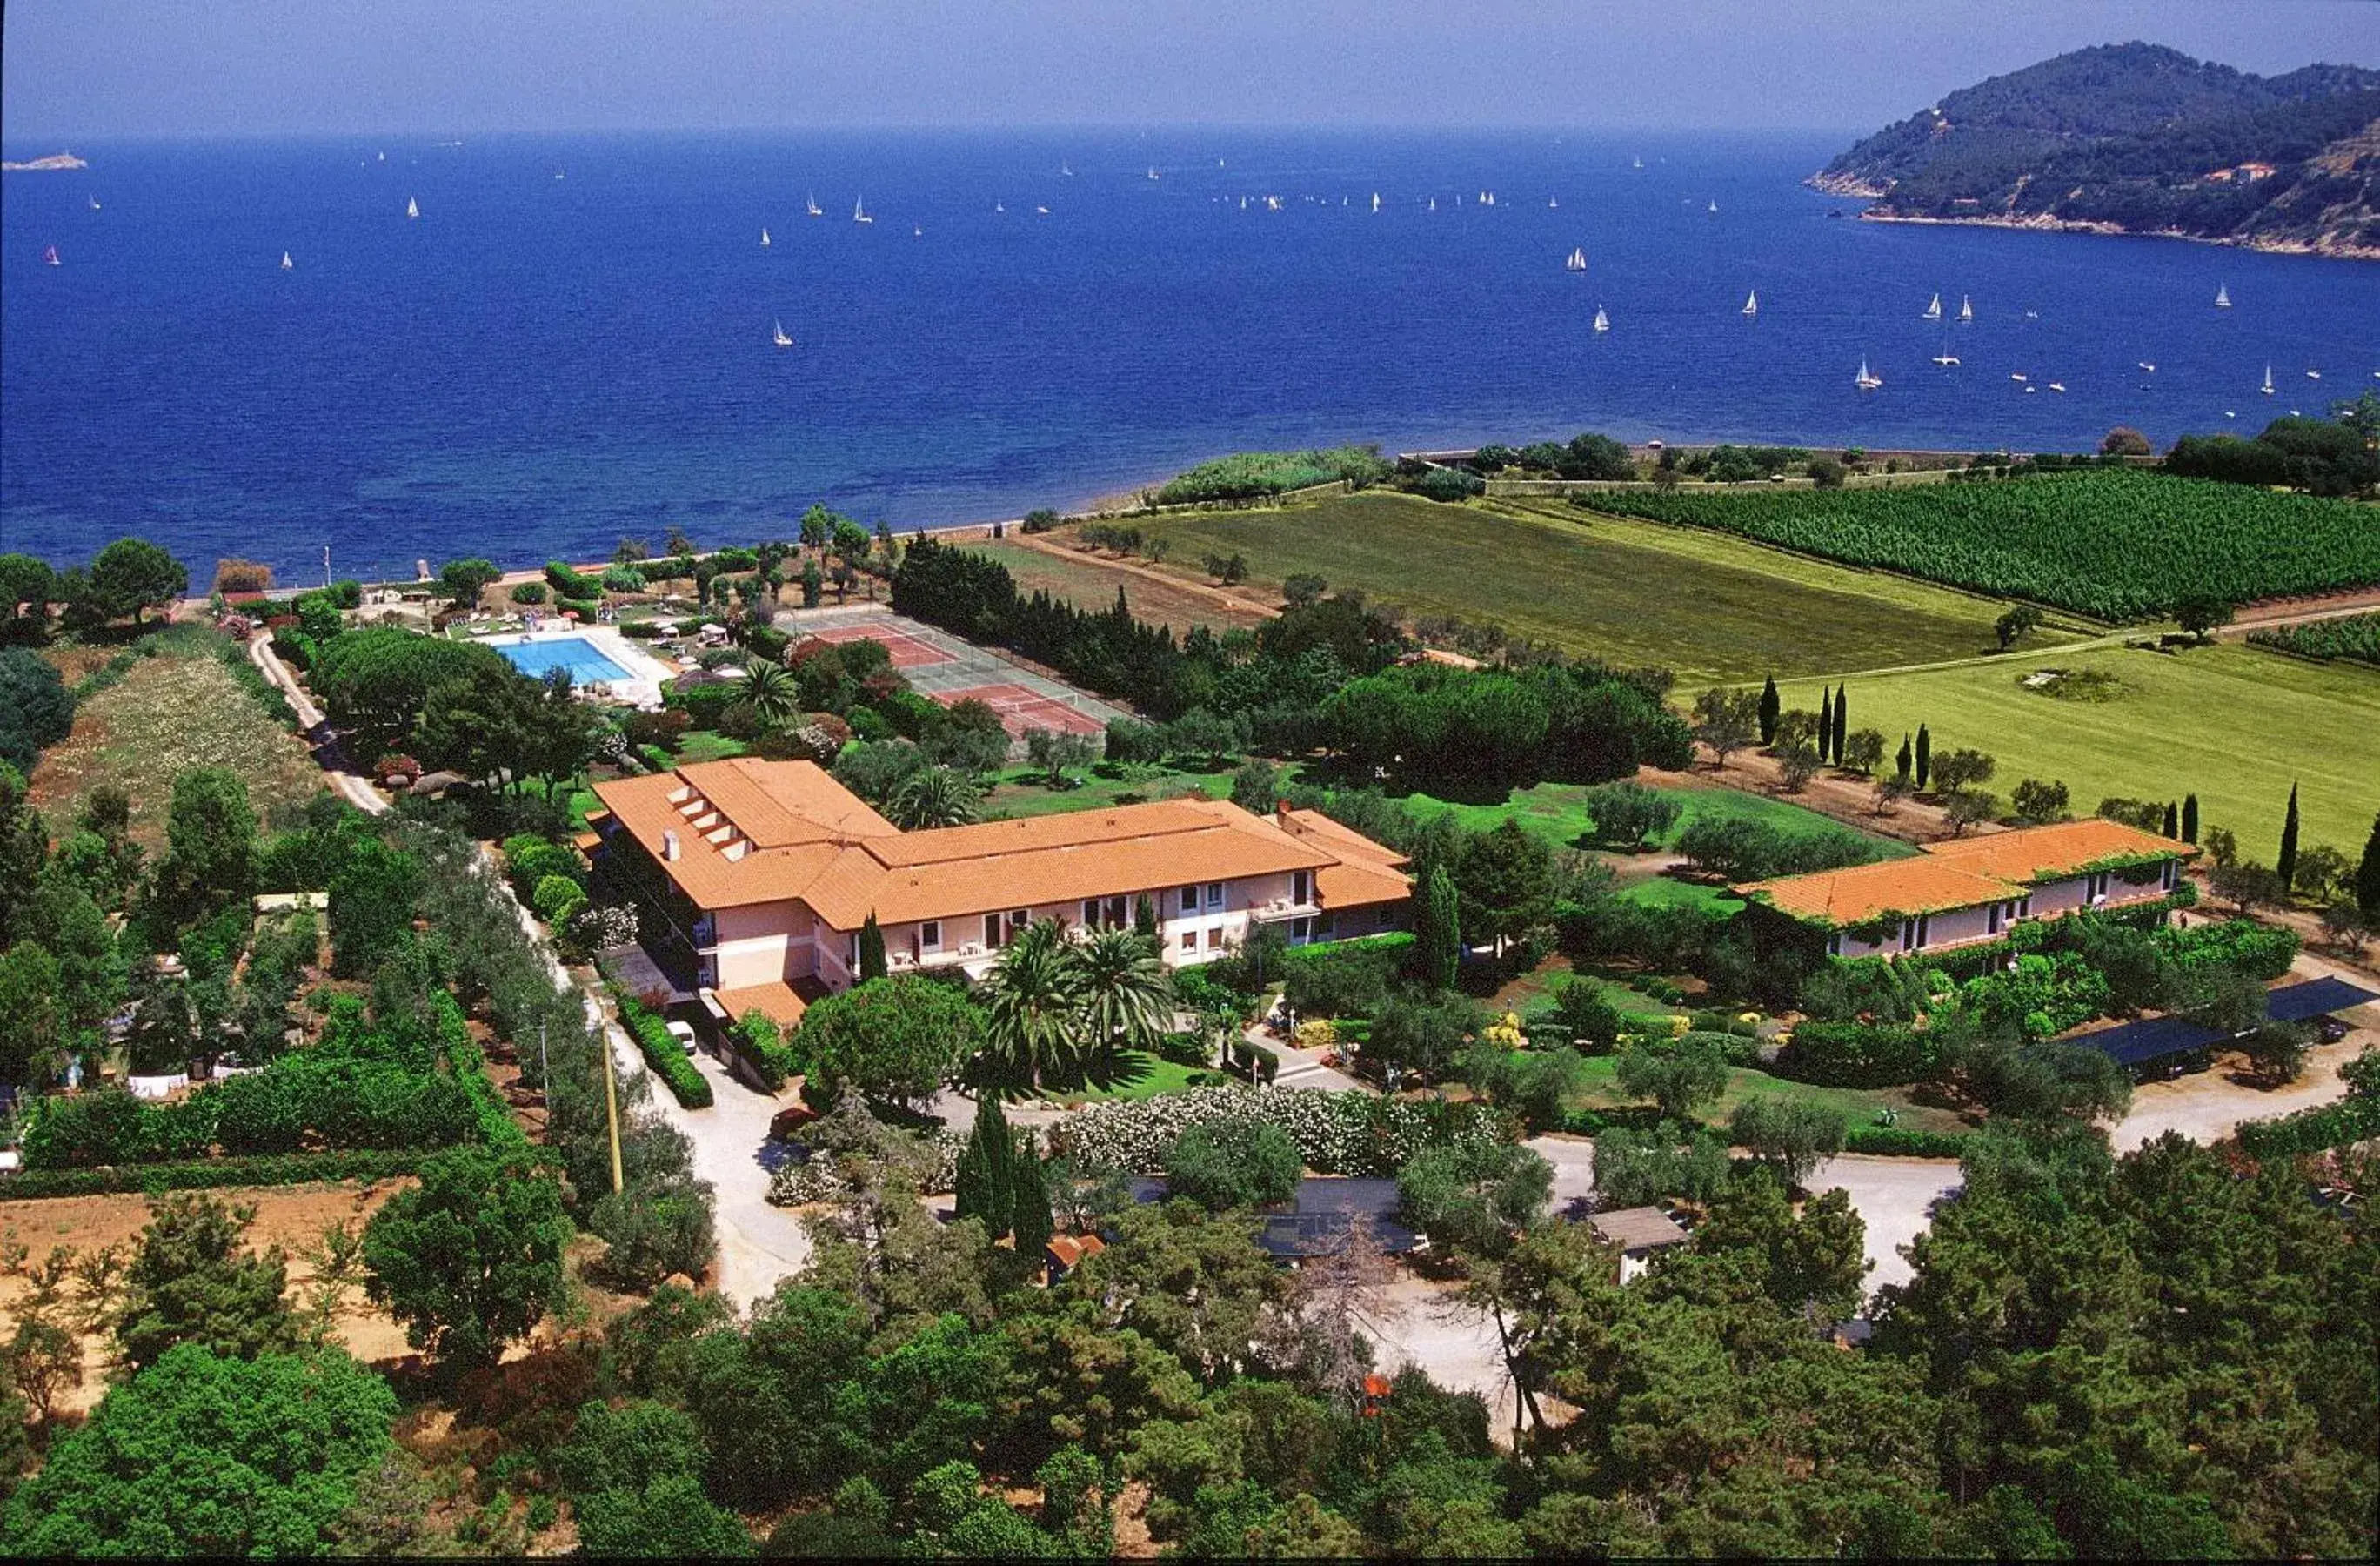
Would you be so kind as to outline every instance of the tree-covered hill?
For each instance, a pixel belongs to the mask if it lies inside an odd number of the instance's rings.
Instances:
[[[2380,71],[2321,64],[2267,79],[2138,42],[2081,49],[1961,91],[1852,146],[1811,180],[1822,189],[1873,198],[1872,217],[2069,225],[2380,257]]]

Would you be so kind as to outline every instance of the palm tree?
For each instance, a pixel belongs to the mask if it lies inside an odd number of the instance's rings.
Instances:
[[[968,824],[976,819],[980,793],[973,778],[952,768],[934,766],[914,771],[895,785],[885,804],[886,818],[905,832]]]
[[[988,977],[984,1030],[986,1050],[1001,1066],[1025,1074],[1037,1092],[1044,1073],[1074,1059],[1079,1036],[1081,1007],[1078,971],[1062,923],[1055,919],[1031,921],[1014,936]]]
[[[791,673],[781,665],[753,658],[747,662],[741,699],[763,728],[773,728],[800,715],[799,689]]]
[[[1169,1028],[1174,1009],[1172,989],[1153,939],[1127,928],[1096,929],[1067,947],[1066,957],[1078,993],[1084,1040],[1104,1053],[1120,1049],[1149,1050]]]

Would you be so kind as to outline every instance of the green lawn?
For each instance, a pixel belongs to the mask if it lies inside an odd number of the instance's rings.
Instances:
[[[1073,776],[1076,786],[1054,790],[1046,786],[1039,774],[1026,768],[1002,771],[982,803],[981,817],[985,819],[1014,819],[1101,808],[1117,805],[1202,795],[1213,798],[1228,797],[1232,784],[1232,770],[1203,773],[1167,767],[1114,768],[1105,763]]]
[[[1895,1110],[1900,1128],[1956,1134],[1973,1130],[1953,1111],[1912,1102],[1905,1088],[1863,1089],[1820,1086],[1791,1081],[1751,1068],[1731,1068],[1728,1086],[1716,1102],[1700,1108],[1699,1116],[1706,1123],[1723,1128],[1736,1106],[1751,1097],[1773,1097],[1817,1106],[1841,1115],[1847,1130],[1874,1124],[1876,1112],[1884,1107]],[[1585,1088],[1574,1102],[1578,1108],[1618,1109],[1644,1103],[1628,1096],[1618,1086],[1616,1056],[1598,1056],[1586,1059]]]
[[[1118,1053],[1111,1070],[1088,1082],[1064,1086],[1044,1085],[1042,1097],[1071,1107],[1086,1103],[1144,1099],[1167,1093],[1183,1091],[1217,1076],[1211,1069],[1189,1066],[1140,1051],[1125,1050]]]
[[[2216,645],[2171,655],[2119,647],[2070,655],[2020,653],[2004,662],[1850,682],[1853,726],[1882,728],[1892,747],[1922,722],[1929,726],[1934,750],[1970,746],[1997,757],[1998,769],[1987,786],[2005,800],[2019,781],[2030,777],[2065,782],[2076,814],[2088,814],[2107,795],[2172,800],[2192,791],[2200,796],[2203,821],[2235,831],[2246,856],[2272,862],[2291,783],[2300,787],[2302,844],[2329,844],[2353,857],[2360,853],[2380,802],[2380,671],[2343,664],[2318,664],[2237,645]],[[2121,683],[2118,698],[2102,702],[2059,700],[2028,691],[2019,682],[2043,668],[2103,671]],[[1816,707],[1816,685],[1782,687],[1788,707]]]
[[[1524,503],[1443,505],[1397,494],[1359,494],[1277,508],[1187,513],[1135,520],[1147,534],[1168,540],[1174,570],[1192,571],[1207,553],[1245,553],[1258,584],[1277,584],[1290,573],[1318,573],[1335,588],[1358,588],[1408,613],[1447,613],[1626,664],[1670,667],[1686,686],[1780,675],[1811,674],[1965,657],[1989,649],[1996,603],[1896,577],[1800,558],[1721,535]]]
[[[746,743],[715,731],[691,730],[681,736],[674,759],[674,766],[738,758],[749,753]]]

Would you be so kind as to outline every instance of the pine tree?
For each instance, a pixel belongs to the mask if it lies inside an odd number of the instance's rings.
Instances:
[[[2275,869],[2284,891],[2292,891],[2297,859],[2300,832],[2300,813],[2297,783],[2293,783],[2288,804]]]
[[[1781,713],[1781,701],[1773,675],[1767,679],[1761,695],[1758,711],[1758,722],[1761,743],[1765,746],[1773,742],[1777,725]]]
[[[1424,880],[1422,897],[1417,910],[1415,953],[1420,978],[1432,989],[1451,989],[1457,981],[1462,953],[1459,917],[1453,883],[1443,864],[1433,865]]]
[[[866,917],[859,934],[859,982],[886,977],[889,970],[883,936],[875,914],[871,911]]]
[[[1010,1231],[1014,1223],[1016,1150],[1015,1140],[996,1094],[987,1087],[978,1102],[974,1126],[959,1159],[956,1184],[956,1217],[979,1219],[989,1238],[997,1239]]]
[[[1842,764],[1847,731],[1847,686],[1839,685],[1834,704],[1831,737],[1832,760],[1838,767]]]
[[[1823,762],[1828,759],[1834,732],[1833,691],[1822,687],[1822,704],[1815,736],[1819,760]]]
[[[2363,850],[2353,880],[2355,897],[2367,923],[2380,924],[2380,815],[2375,815],[2372,830]]]
[[[2180,819],[2180,837],[2182,841],[2195,844],[2198,840],[2200,822],[2200,811],[2197,796],[2192,793],[2186,795],[2181,807]]]
[[[1040,1160],[1028,1145],[1014,1147],[1012,1154],[1009,1212],[1015,1252],[1020,1256],[1038,1258],[1054,1231],[1054,1220],[1046,1176]]]
[[[1915,747],[1915,785],[1921,793],[1926,787],[1930,773],[1930,736],[1926,726],[1922,722],[1917,733]]]
[[[2166,807],[2163,822],[2163,834],[2169,839],[2176,838],[2180,829],[2180,817],[2178,806],[2170,800]]]
[[[1912,774],[1912,750],[1910,737],[1905,732],[1903,743],[1897,755],[1897,775],[1904,782],[1911,781]]]

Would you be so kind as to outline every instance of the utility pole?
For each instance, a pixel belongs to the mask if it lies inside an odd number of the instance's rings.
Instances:
[[[607,1117],[610,1144],[610,1169],[613,1191],[615,1196],[622,1194],[624,1185],[613,1062],[607,1034],[599,1018],[597,1037],[603,1059]]]

